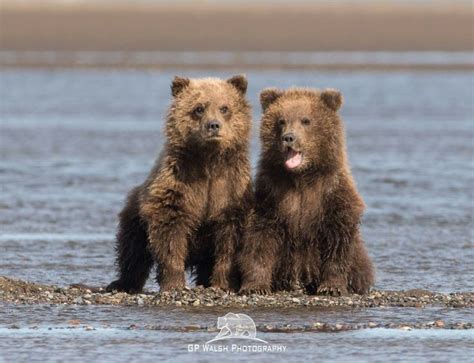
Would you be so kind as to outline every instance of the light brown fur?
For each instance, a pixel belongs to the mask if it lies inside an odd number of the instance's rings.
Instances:
[[[164,291],[185,286],[184,272],[187,267],[194,272],[197,284],[228,289],[236,288],[239,283],[235,268],[235,252],[240,241],[251,197],[250,165],[248,158],[248,143],[251,126],[250,107],[245,97],[247,82],[243,76],[236,76],[226,81],[212,78],[200,79],[175,78],[172,85],[173,102],[168,113],[166,128],[167,143],[162,154],[145,182],[130,194],[128,203],[121,215],[121,220],[117,242],[119,279],[109,285],[108,289],[135,292],[142,289],[154,261],[157,265],[157,280]]]

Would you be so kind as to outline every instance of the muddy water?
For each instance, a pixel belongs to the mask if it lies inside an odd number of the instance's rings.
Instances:
[[[45,283],[64,285],[80,282],[97,285],[107,284],[113,277],[113,236],[119,211],[127,190],[143,180],[163,143],[162,122],[169,100],[169,81],[175,73],[202,77],[210,72],[174,71],[22,70],[0,70],[0,104],[1,108],[0,161],[0,274]],[[257,92],[265,86],[289,87],[293,85],[340,88],[347,100],[342,111],[346,124],[350,160],[358,186],[367,204],[362,230],[378,272],[377,289],[423,288],[442,292],[474,290],[473,245],[473,189],[474,185],[473,72],[324,73],[287,71],[255,72],[249,71],[249,94],[257,121],[260,113]],[[0,361],[40,359],[45,356],[51,359],[108,360],[126,361],[132,358],[154,361],[171,357],[184,361],[217,358],[211,353],[187,353],[187,344],[203,343],[215,336],[215,332],[178,332],[170,328],[191,324],[212,325],[228,311],[212,310],[158,309],[140,307],[48,306],[18,306],[0,303]],[[338,333],[260,333],[263,340],[288,346],[287,353],[263,354],[226,354],[225,359],[254,358],[266,360],[295,358],[354,359],[441,359],[466,360],[473,352],[473,331],[373,329]],[[330,310],[247,311],[259,324],[289,322],[293,323],[374,321],[379,322],[429,321],[439,319],[447,321],[472,321],[472,310],[420,309],[392,309]],[[127,329],[131,324],[161,324],[171,329]],[[70,319],[77,319],[96,330],[86,330],[83,326],[67,329]],[[255,166],[258,155],[258,139],[255,131],[252,143],[252,159]],[[148,288],[157,289],[151,280]]]

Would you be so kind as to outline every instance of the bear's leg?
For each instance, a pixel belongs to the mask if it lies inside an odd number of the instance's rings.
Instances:
[[[359,214],[356,210],[345,207],[344,204],[340,205],[337,199],[328,204],[324,219],[324,223],[319,226],[317,239],[321,253],[322,264],[320,284],[316,292],[320,294],[337,296],[348,294],[349,273],[350,269],[353,249],[358,242],[360,235],[358,225],[360,218]]]
[[[238,262],[242,278],[242,284],[240,289],[240,293],[258,293],[263,294],[270,293],[271,291],[274,268],[277,261],[281,242],[279,236],[279,231],[276,227],[266,223],[261,223],[257,225],[254,224],[245,232],[242,249],[238,257]]]
[[[343,234],[333,231],[330,239],[325,242],[327,244],[322,253],[322,266],[320,283],[315,293],[323,295],[339,296],[348,294],[348,277],[350,261],[350,250],[352,241],[349,239],[345,239]]]
[[[242,222],[238,216],[226,216],[226,218],[216,223],[214,227],[214,264],[210,281],[210,286],[227,290],[238,290],[239,281],[235,259],[236,247],[240,240],[242,233]]]
[[[162,211],[163,213],[158,212],[159,218],[149,221],[148,233],[149,237],[149,247],[157,263],[157,281],[163,291],[174,289],[181,289],[185,287],[185,265],[188,252],[188,239],[191,235],[191,229],[190,225],[178,211],[168,212]]]
[[[106,290],[111,291],[116,290],[131,293],[137,293],[141,291],[149,275],[150,270],[153,264],[153,260],[148,248],[148,240],[145,223],[138,215],[138,189],[134,189],[129,196],[125,207],[120,214],[119,230],[117,234],[116,245],[117,259],[116,263],[119,271],[119,279],[113,282],[107,286]]]
[[[300,254],[298,258],[300,262],[300,280],[306,291],[310,294],[314,294],[316,291],[320,281],[321,259],[320,252],[315,241],[311,241],[308,245],[304,246],[300,249]]]
[[[272,291],[290,291],[297,290],[301,281],[302,281],[301,276],[304,263],[302,259],[302,254],[300,250],[294,248],[295,244],[291,237],[287,236],[286,237],[279,256],[279,261],[285,261],[285,263],[281,263],[275,266],[273,273],[272,286]]]
[[[353,249],[349,274],[349,288],[352,293],[363,294],[368,293],[370,288],[374,283],[375,277],[373,265],[362,240],[359,238]]]

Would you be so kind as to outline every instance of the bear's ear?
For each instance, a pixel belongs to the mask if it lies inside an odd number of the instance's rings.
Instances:
[[[171,87],[172,96],[175,97],[180,93],[181,93],[183,89],[187,87],[190,83],[190,81],[188,78],[178,77],[180,76],[175,76],[172,82]]]
[[[269,88],[262,90],[260,94],[260,101],[262,108],[263,111],[265,112],[269,106],[273,103],[280,97],[283,95],[283,91],[279,90],[275,88]]]
[[[321,92],[321,97],[322,101],[326,104],[326,106],[335,111],[339,110],[343,102],[343,98],[341,93],[337,90],[333,89],[326,89]]]
[[[247,87],[248,83],[245,75],[235,75],[227,80],[227,84],[228,83],[235,87],[242,95],[246,95]]]

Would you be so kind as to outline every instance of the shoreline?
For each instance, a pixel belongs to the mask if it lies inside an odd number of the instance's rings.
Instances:
[[[310,65],[306,66],[278,65],[256,65],[252,66],[235,64],[227,65],[203,64],[197,65],[167,64],[138,66],[126,64],[116,65],[80,65],[73,63],[45,64],[41,63],[15,64],[2,64],[0,61],[0,71],[4,70],[27,69],[53,70],[64,69],[87,70],[148,70],[153,71],[158,70],[205,71],[236,71],[240,70],[277,71],[291,71],[295,70],[306,71],[345,72],[402,72],[406,71],[421,72],[469,72],[474,71],[474,65],[422,66],[409,66],[397,65],[383,66],[370,64],[364,65],[355,65],[351,66],[345,65]]]
[[[229,51],[221,52],[202,51],[192,52],[177,52],[157,51],[145,52],[95,51],[91,52],[71,51],[0,51],[0,69],[31,68],[41,68],[52,69],[57,68],[90,69],[141,69],[145,70],[178,69],[226,70],[230,69],[267,70],[305,70],[340,71],[474,71],[474,52],[247,52],[233,52]]]
[[[269,308],[367,308],[390,307],[421,308],[427,307],[474,308],[474,292],[438,293],[422,289],[413,289],[405,291],[393,291],[373,290],[367,295],[353,295],[338,297],[334,297],[315,295],[306,295],[300,291],[276,293],[268,295],[239,295],[212,288],[205,289],[201,287],[189,288],[168,292],[145,292],[141,294],[113,293],[107,293],[101,288],[93,288],[82,285],[72,285],[68,287],[63,287],[33,283],[7,277],[0,277],[0,302],[19,304],[87,305],[157,306],[200,308],[234,307]]]

